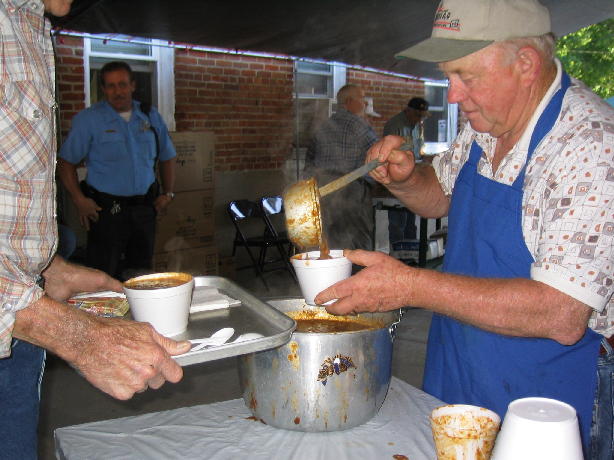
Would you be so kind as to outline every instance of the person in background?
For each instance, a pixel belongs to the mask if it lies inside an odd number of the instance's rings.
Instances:
[[[395,135],[405,138],[406,150],[411,150],[414,154],[416,160],[420,161],[420,152],[424,141],[422,131],[422,125],[425,119],[430,116],[428,103],[425,99],[418,97],[412,97],[409,101],[405,109],[394,116],[384,124],[383,135]]]
[[[128,64],[116,61],[105,64],[100,71],[100,84],[106,99],[82,111],[75,116],[68,136],[61,147],[58,163],[59,176],[77,209],[81,224],[88,230],[86,264],[117,278],[126,279],[125,270],[151,270],[154,246],[156,215],[172,202],[175,177],[175,151],[162,118],[155,109],[133,100],[135,85],[134,75]],[[78,183],[77,166],[84,160],[87,167],[87,178],[82,184]],[[162,190],[156,179],[156,164],[159,164]]]
[[[365,120],[365,110],[367,105],[364,91],[360,86],[349,84],[342,87],[337,94],[337,111],[318,127],[308,147],[305,158],[304,177],[316,177],[317,183],[321,186],[361,166],[367,151],[378,140],[374,130]],[[331,249],[348,248],[373,248],[373,207],[371,201],[370,185],[366,179],[358,179],[335,193],[322,198],[321,209],[325,236]]]
[[[39,0],[25,1],[1,0],[0,5],[1,66],[0,83],[4,98],[0,106],[0,126],[3,134],[0,140],[0,231],[2,246],[0,257],[0,459],[37,459],[37,427],[41,385],[46,349],[67,361],[93,385],[116,398],[125,399],[149,387],[158,389],[166,380],[177,383],[182,377],[182,369],[170,356],[189,351],[190,342],[177,342],[157,334],[150,325],[116,318],[98,317],[69,306],[62,301],[79,292],[107,290],[121,291],[121,283],[100,271],[71,264],[54,254],[57,246],[56,206],[54,172],[56,146],[54,128],[56,102],[54,98],[54,61],[49,22],[44,16],[45,11],[56,16],[67,15],[73,0]]]
[[[383,136],[392,135],[396,135],[404,138],[404,143],[403,150],[411,150],[414,154],[415,162],[421,161],[420,151],[424,142],[422,129],[424,120],[430,115],[428,111],[429,105],[425,99],[418,97],[413,97],[409,101],[405,109],[394,116],[386,122],[383,132]],[[392,208],[388,210],[390,248],[392,249],[395,243],[404,240],[416,239],[417,235],[417,229],[415,223],[415,214],[406,208]]]
[[[548,10],[536,0],[444,0],[439,4],[430,38],[402,52],[402,56],[436,62],[449,81],[448,102],[457,104],[468,120],[450,149],[430,163],[419,163],[399,149],[404,139],[389,135],[369,150],[366,161],[378,159],[387,163],[370,173],[411,210],[425,217],[448,217],[448,237],[443,272],[409,267],[381,253],[346,251],[348,259],[367,268],[317,295],[317,304],[340,299],[326,309],[334,314],[393,309],[410,304],[434,311],[428,342],[423,389],[449,404],[462,403],[484,406],[504,416],[510,401],[536,395],[564,401],[576,409],[587,459],[611,460],[613,440],[612,398],[614,311],[612,295],[614,290],[614,179],[612,168],[614,149],[614,110],[580,82],[569,77],[554,56],[555,43]]]

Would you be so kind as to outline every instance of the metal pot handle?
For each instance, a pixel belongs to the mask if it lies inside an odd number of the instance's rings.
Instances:
[[[399,315],[398,320],[392,323],[389,327],[389,333],[393,342],[396,336],[396,330],[398,325],[401,321],[402,318],[405,313],[405,309],[401,308],[400,310],[399,308]]]

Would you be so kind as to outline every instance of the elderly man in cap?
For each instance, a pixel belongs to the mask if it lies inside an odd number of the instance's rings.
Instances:
[[[612,387],[614,312],[612,301],[614,270],[614,179],[612,163],[614,152],[614,110],[580,82],[569,77],[555,57],[548,10],[535,0],[443,0],[437,9],[432,37],[402,52],[402,56],[437,62],[449,81],[448,102],[458,104],[468,121],[450,149],[430,164],[419,163],[399,149],[404,139],[389,135],[369,150],[366,161],[378,159],[387,163],[370,173],[414,212],[427,217],[448,216],[449,232],[443,272],[408,267],[382,253],[347,251],[347,258],[366,267],[356,275],[329,288],[315,297],[318,303],[340,299],[326,308],[337,315],[360,311],[388,310],[411,304],[435,311],[429,336],[424,383],[425,390],[447,402],[481,405],[504,415],[509,403],[517,398],[540,396],[562,400],[576,409],[587,458],[612,460]]]
[[[55,165],[56,155],[54,79],[55,67],[50,31],[51,25],[44,12],[63,17],[69,12],[72,0],[0,1],[0,87],[3,93],[3,102],[0,106],[0,128],[2,132],[0,143],[0,239],[2,246],[0,257],[0,459],[37,459],[37,431],[41,384],[47,350],[64,359],[94,386],[118,399],[127,399],[148,388],[160,388],[166,381],[177,382],[183,377],[182,368],[170,357],[190,350],[189,341],[175,341],[156,333],[150,325],[119,318],[98,317],[64,303],[69,296],[86,291],[122,290],[122,283],[99,271],[69,263],[55,253],[57,246],[57,228],[55,214]]]
[[[413,151],[416,162],[421,161],[420,150],[424,142],[423,133],[423,121],[430,115],[428,111],[429,105],[425,99],[418,97],[412,97],[405,108],[386,122],[383,131],[383,136],[392,135],[401,136],[404,140],[403,150],[409,150]],[[389,237],[391,249],[396,242],[403,240],[416,238],[417,230],[415,223],[415,214],[406,208],[395,207],[388,210],[389,228]]]
[[[305,177],[315,176],[319,185],[324,185],[361,166],[367,151],[378,140],[375,132],[365,119],[365,113],[367,106],[364,89],[358,85],[348,84],[340,89],[337,94],[338,107],[335,113],[318,127],[313,136],[306,151],[304,173]],[[331,249],[350,248],[373,249],[373,207],[371,201],[371,186],[364,177],[333,194],[324,197],[321,202],[322,219],[324,228],[324,235]]]
[[[404,138],[408,148],[412,150],[416,159],[419,160],[421,144],[423,141],[420,130],[422,122],[430,115],[428,111],[429,105],[427,101],[419,97],[413,97],[408,103],[404,110],[400,112],[387,121],[383,130],[383,135],[396,135]]]

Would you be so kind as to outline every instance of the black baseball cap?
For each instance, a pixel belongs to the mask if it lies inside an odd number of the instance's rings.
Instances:
[[[422,98],[418,97],[413,97],[408,103],[408,107],[421,111],[428,111],[429,107],[429,105],[427,101]]]

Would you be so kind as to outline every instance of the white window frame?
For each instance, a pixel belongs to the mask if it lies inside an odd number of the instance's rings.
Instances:
[[[445,105],[437,106],[429,105],[429,111],[434,112],[443,112],[447,105],[446,142],[426,142],[425,144],[426,150],[430,153],[439,152],[447,149],[456,137],[457,133],[458,108],[457,104],[450,104],[444,100]],[[431,86],[449,88],[449,81],[425,81],[425,86]]]
[[[324,62],[314,61],[312,62],[325,65],[329,65],[331,68],[330,72],[307,70],[299,71],[299,64],[302,62],[308,62],[310,61],[299,60],[295,60],[294,64],[295,68],[295,74],[305,74],[318,75],[330,77],[331,92],[332,94],[328,97],[323,97],[323,95],[314,95],[306,93],[295,93],[294,96],[300,99],[325,99],[327,98],[333,101],[336,101],[336,96],[340,88],[346,84],[346,66],[342,64],[333,62]]]
[[[321,94],[315,95],[307,93],[298,93],[295,86],[293,97],[298,106],[298,100],[328,100],[327,117],[330,117],[334,112],[336,108],[336,96],[339,90],[346,84],[347,66],[341,63],[303,59],[294,59],[293,78],[297,78],[298,73],[304,74],[323,75],[330,78],[329,85],[331,85],[331,95],[327,97]],[[305,153],[307,149],[307,145],[301,144],[289,161],[286,162],[287,174],[298,177],[303,168]],[[299,62],[311,62],[330,66],[330,72],[308,70],[303,70],[299,71]],[[299,126],[300,114],[297,109],[295,113],[295,119],[296,129],[298,132]],[[295,132],[296,140],[295,144],[299,145],[299,133]],[[296,86],[296,79],[294,83]]]
[[[84,65],[85,93],[85,106],[89,108],[91,91],[90,84],[90,58],[94,57],[118,60],[142,61],[148,63],[155,63],[156,69],[157,108],[170,131],[175,131],[175,89],[174,66],[174,47],[165,46],[164,41],[153,39],[146,39],[118,37],[117,35],[97,34],[84,36],[84,51],[83,55]],[[152,52],[150,56],[120,53],[106,53],[91,50],[91,39],[99,39],[113,41],[132,42],[150,45]]]

